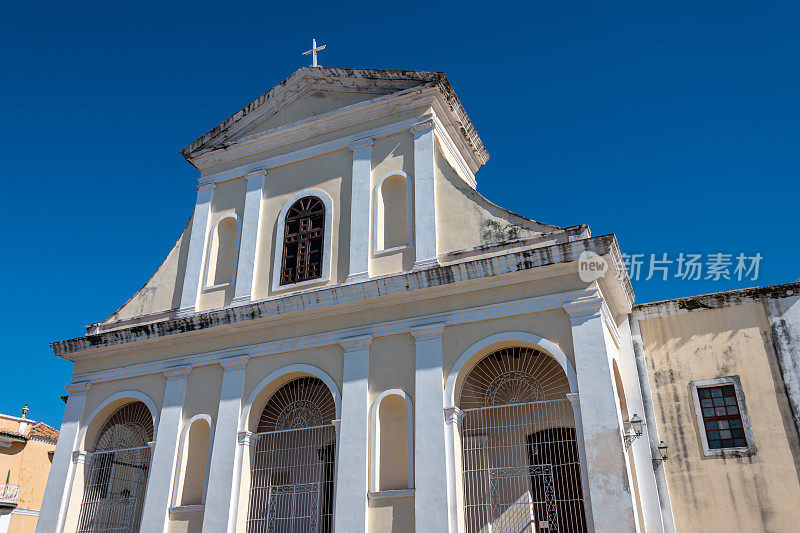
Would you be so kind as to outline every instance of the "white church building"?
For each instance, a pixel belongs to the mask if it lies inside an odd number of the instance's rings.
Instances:
[[[40,533],[159,532],[252,533],[283,532],[463,532],[470,533],[675,531],[685,506],[670,501],[665,439],[653,397],[632,291],[615,235],[592,236],[587,225],[560,227],[525,218],[491,203],[477,192],[476,175],[489,154],[444,73],[303,67],[186,147],[181,153],[199,172],[196,203],[180,238],[147,283],[105,321],[89,325],[85,336],[51,344],[56,356],[75,362],[68,399],[37,529]],[[744,454],[761,433],[752,412],[746,426],[723,447]],[[590,277],[580,271],[582,254],[605,268],[605,275]],[[789,462],[796,432],[776,454]],[[715,381],[720,398],[738,399]],[[779,406],[793,406],[785,392]]]

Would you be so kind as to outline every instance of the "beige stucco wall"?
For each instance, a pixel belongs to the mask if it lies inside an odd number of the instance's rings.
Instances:
[[[17,503],[17,509],[29,509],[37,511],[41,508],[44,491],[51,465],[51,460],[48,452],[55,451],[55,444],[36,440],[27,440],[27,442],[15,442],[7,447],[0,446],[0,483],[5,483],[8,478],[8,483],[20,486]],[[10,521],[10,532],[20,532],[25,533],[34,531],[38,519],[34,516],[12,514]],[[0,415],[0,430],[18,433],[20,425],[19,421],[5,418]],[[32,423],[30,421],[24,433],[29,434]]]
[[[794,425],[772,346],[767,320],[761,304],[752,304],[640,321],[661,438],[669,445],[670,458],[663,465],[667,474],[674,517],[678,531],[760,531],[783,532],[796,531],[800,521],[798,463],[800,456],[797,431]],[[740,377],[757,450],[754,455],[705,457],[703,451],[689,384],[693,381],[734,375]]]

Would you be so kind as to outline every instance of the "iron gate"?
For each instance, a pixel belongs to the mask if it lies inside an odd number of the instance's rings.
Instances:
[[[560,399],[464,409],[462,424],[462,458],[464,493],[465,528],[467,533],[576,532],[586,531],[578,452],[571,405],[567,399]]]
[[[259,433],[253,460],[247,529],[248,533],[328,533],[332,531],[336,434],[334,425],[328,424],[320,426]]]
[[[78,533],[134,533],[139,531],[143,502],[148,476],[151,450],[149,446],[93,452],[84,495],[81,506]]]

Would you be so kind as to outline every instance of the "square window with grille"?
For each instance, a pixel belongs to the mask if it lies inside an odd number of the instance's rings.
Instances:
[[[716,450],[730,448],[744,448],[748,446],[739,405],[737,399],[735,388],[733,384],[710,387],[697,387],[697,393],[703,420],[703,425],[709,449]]]

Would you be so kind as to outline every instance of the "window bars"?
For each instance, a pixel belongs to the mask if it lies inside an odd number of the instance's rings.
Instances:
[[[461,429],[465,529],[467,533],[586,532],[586,525],[579,459],[572,407],[564,395],[570,391],[565,374],[558,363],[547,354],[533,348],[512,347],[499,350],[479,361],[466,377],[462,388],[460,403],[463,414]]]
[[[293,204],[286,214],[283,241],[283,254],[282,259],[280,285],[285,285],[315,279],[322,277],[322,272],[325,220],[325,206],[319,198],[311,196],[302,198]]]
[[[78,533],[133,533],[139,531],[142,509],[149,470],[151,450],[148,444],[153,439],[153,419],[149,410],[142,402],[133,402],[116,411],[107,421],[100,433],[95,451],[92,455],[80,510]]]
[[[333,524],[333,509],[336,433],[331,421],[335,416],[335,404],[327,386],[317,378],[303,377],[292,380],[277,391],[266,404],[259,421],[257,438],[251,471],[251,483],[247,529],[247,533],[331,533]]]

